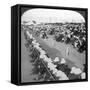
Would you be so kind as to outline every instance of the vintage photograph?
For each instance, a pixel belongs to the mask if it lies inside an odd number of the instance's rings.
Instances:
[[[85,19],[86,15],[85,11],[75,10],[56,9],[40,8],[23,8],[25,7],[21,8],[21,81],[22,83],[29,82],[41,82],[48,81],[46,82],[53,81],[61,81],[78,80],[82,80],[86,79],[86,57],[87,43],[86,41],[87,37],[86,30],[87,32],[86,25],[86,21]]]

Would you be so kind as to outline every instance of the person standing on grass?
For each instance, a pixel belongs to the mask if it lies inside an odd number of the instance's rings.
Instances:
[[[69,55],[69,47],[67,47],[66,50],[66,57],[70,56]]]

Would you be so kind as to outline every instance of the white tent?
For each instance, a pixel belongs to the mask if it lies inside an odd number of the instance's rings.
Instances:
[[[45,9],[40,8],[36,9],[31,9],[27,11],[22,15],[21,19],[22,23],[23,21],[27,21],[29,23],[27,24],[38,23],[36,24],[43,23],[53,23],[57,22],[58,23],[62,22],[63,23],[67,22],[80,23],[85,22],[84,17],[79,13],[75,11],[70,10],[66,10],[58,9],[60,10],[54,9]]]

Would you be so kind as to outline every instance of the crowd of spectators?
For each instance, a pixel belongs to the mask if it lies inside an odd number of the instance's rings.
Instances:
[[[42,37],[43,39],[47,39],[49,35],[50,35],[54,37],[52,38],[58,42],[64,42],[65,44],[69,44],[73,45],[74,48],[78,50],[77,51],[81,53],[85,51],[86,49],[86,45],[87,47],[86,42],[86,30],[85,23],[63,23],[65,24],[61,23],[44,23],[46,24],[42,24],[32,25],[34,24],[30,25],[25,25],[26,28],[30,27],[28,28],[33,31],[34,31],[36,35]],[[22,27],[24,26],[23,24]]]
[[[81,53],[85,51],[86,49],[86,30],[85,23],[63,23],[65,24],[59,23],[47,23],[43,24],[38,24],[34,26],[35,25],[29,25],[29,28],[34,31],[36,32],[34,33],[38,36],[40,36],[44,39],[47,39],[50,35],[54,37],[52,38],[58,42],[62,42],[63,43],[64,41],[65,44],[69,44],[73,45],[74,48],[78,50],[77,51]]]
[[[33,71],[33,74],[38,74],[38,77],[34,79],[36,80],[43,79],[46,81],[61,80],[68,80],[79,79],[83,79],[83,77],[86,76],[82,74],[86,74],[80,70],[80,69],[73,66],[72,68],[69,68],[67,64],[66,65],[66,61],[63,57],[61,60],[61,62],[57,56],[53,61],[49,56],[48,57],[46,51],[43,49],[42,48],[40,45],[32,35],[32,34],[29,33],[28,30],[25,30],[24,34],[25,38],[27,41],[26,45],[25,43],[26,49],[27,47],[30,52],[30,56],[32,59],[31,61],[35,67],[32,71]],[[24,27],[24,29],[29,29],[26,27]]]

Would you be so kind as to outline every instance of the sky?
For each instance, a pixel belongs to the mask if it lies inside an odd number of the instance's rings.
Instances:
[[[54,9],[47,9],[38,8],[34,9],[31,9],[24,12],[21,17],[21,21],[28,21],[30,25],[31,24],[34,23],[31,21],[36,21],[36,23],[41,23],[41,22],[45,23],[49,23],[62,22],[77,22],[75,23],[85,22],[83,15],[78,12],[70,10],[64,10],[60,9],[62,10],[58,9],[60,10]]]

